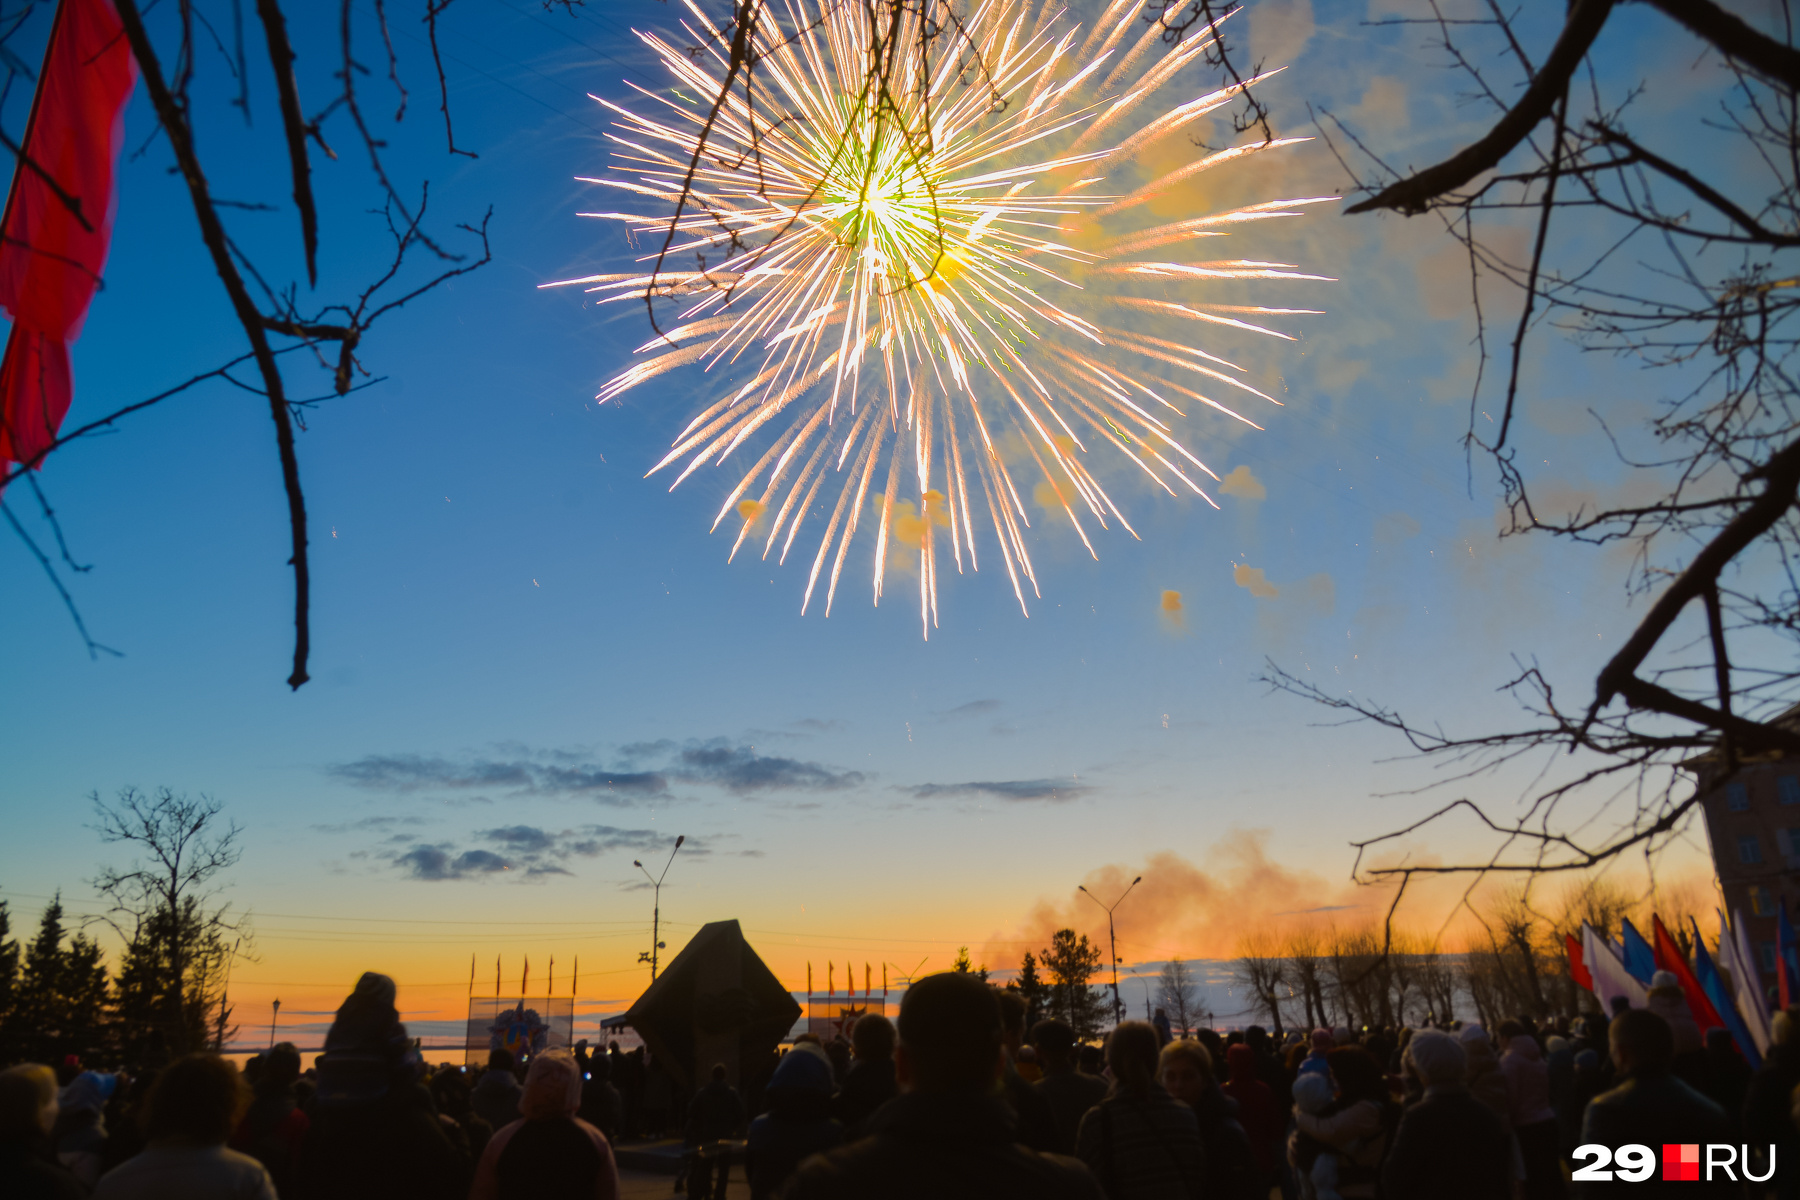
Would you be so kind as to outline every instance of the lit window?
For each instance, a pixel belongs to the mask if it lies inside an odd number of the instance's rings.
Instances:
[[[1763,971],[1773,972],[1776,970],[1776,947],[1774,943],[1761,943],[1761,953]]]
[[[1774,898],[1768,889],[1758,886],[1750,888],[1750,897],[1752,914],[1759,917],[1774,915],[1775,909]]]
[[[1800,804],[1800,776],[1789,775],[1778,777],[1777,784],[1779,804],[1788,805]]]
[[[1725,789],[1728,809],[1732,811],[1744,811],[1748,809],[1749,803],[1746,784],[1741,781],[1734,781],[1727,784]]]
[[[1740,863],[1746,865],[1759,865],[1762,861],[1762,855],[1759,838],[1754,833],[1738,837],[1738,848]]]

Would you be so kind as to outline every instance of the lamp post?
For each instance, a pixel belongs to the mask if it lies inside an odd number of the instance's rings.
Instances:
[[[271,1051],[275,1043],[276,1028],[279,1011],[281,1004],[280,1000],[277,998],[273,1000],[273,1011],[271,1021],[271,1028],[269,1046]]]
[[[1083,885],[1078,885],[1078,890],[1087,896],[1106,911],[1109,923],[1109,945],[1112,961],[1112,981],[1111,986],[1114,997],[1114,1007],[1115,1025],[1123,1021],[1124,1006],[1120,994],[1117,972],[1118,958],[1116,951],[1116,936],[1113,913],[1131,891],[1142,880],[1140,875],[1132,882],[1111,906],[1107,906],[1096,897]]]
[[[660,886],[676,854],[685,840],[685,835],[679,835],[676,840],[674,847],[661,875],[652,878],[639,860],[634,860],[634,866],[638,867],[652,884],[654,897],[653,918],[653,942],[651,950],[640,953],[639,962],[648,962],[651,969],[651,981],[655,981],[657,975],[659,950],[666,947],[659,939],[660,907]]]

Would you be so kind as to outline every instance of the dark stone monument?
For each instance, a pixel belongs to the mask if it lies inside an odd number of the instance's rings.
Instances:
[[[649,1051],[685,1089],[703,1086],[714,1063],[723,1063],[733,1085],[757,1087],[765,1080],[777,1048],[802,1013],[799,1005],[744,939],[736,919],[705,924],[625,1014],[624,1021],[641,1035]]]

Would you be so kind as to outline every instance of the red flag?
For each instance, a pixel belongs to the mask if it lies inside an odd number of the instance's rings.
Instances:
[[[1565,942],[1569,961],[1571,977],[1583,990],[1593,991],[1593,979],[1584,962],[1580,942],[1571,934],[1565,934]]]
[[[53,442],[73,396],[69,348],[79,333],[105,263],[115,207],[114,167],[122,140],[122,113],[138,72],[111,0],[62,0],[55,17],[33,105],[0,228],[0,305],[14,321],[0,372],[0,461],[30,461]]]
[[[1703,1036],[1710,1028],[1725,1028],[1724,1023],[1699,984],[1680,949],[1660,919],[1653,915],[1654,947],[1657,969],[1669,971],[1675,975],[1685,996],[1690,1011]]]

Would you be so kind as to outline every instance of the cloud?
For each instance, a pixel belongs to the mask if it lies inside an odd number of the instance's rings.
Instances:
[[[972,701],[934,714],[940,721],[949,721],[980,716],[997,711],[1002,707],[1002,700],[986,698]]]
[[[616,853],[622,855],[666,847],[671,839],[665,831],[592,824],[553,830],[523,823],[476,831],[472,836],[494,848],[461,848],[449,842],[415,846],[403,852],[387,852],[374,855],[398,867],[406,878],[424,881],[480,879],[502,872],[516,872],[519,878],[575,874],[567,865],[578,859],[593,859]],[[688,839],[683,848],[684,856],[707,856],[713,852],[696,839]]]
[[[418,846],[394,858],[394,862],[412,879],[428,881],[454,880],[481,876],[511,869],[511,863],[501,856],[490,851],[477,849],[454,854],[454,847],[446,845]]]
[[[477,757],[461,760],[414,754],[373,755],[327,768],[328,774],[362,789],[395,793],[492,791],[510,794],[585,799],[608,804],[627,805],[664,797],[675,782],[718,787],[740,795],[758,792],[843,790],[863,783],[863,774],[814,761],[760,754],[754,745],[719,738],[678,743],[667,739],[621,746],[617,763],[596,762],[590,752],[509,748],[506,757]],[[800,721],[799,726],[823,730],[830,722]]]
[[[1241,464],[1231,470],[1224,478],[1220,486],[1220,491],[1224,494],[1234,496],[1247,501],[1260,501],[1266,499],[1267,493],[1266,487],[1254,474],[1249,465]]]
[[[684,781],[713,784],[735,793],[790,790],[811,791],[841,790],[861,784],[864,778],[861,772],[836,770],[815,762],[757,754],[754,747],[732,745],[721,740],[682,750],[671,773]]]
[[[375,790],[410,792],[425,789],[510,788],[530,786],[531,778],[525,764],[492,762],[483,760],[457,765],[440,758],[415,755],[373,755],[355,762],[330,766],[327,772],[354,785]]]
[[[372,816],[353,821],[334,824],[317,824],[312,827],[315,831],[334,834],[358,831],[388,829],[399,825],[412,826],[422,826],[429,823],[425,818],[414,816],[401,817],[395,816]]]
[[[982,781],[944,784],[930,783],[913,786],[903,789],[917,799],[954,798],[993,798],[1013,802],[1066,802],[1092,791],[1090,787],[1066,779],[1036,779],[1032,780]]]
[[[1264,569],[1240,564],[1234,567],[1233,578],[1236,585],[1247,589],[1255,597],[1261,599],[1270,599],[1279,595],[1279,588],[1267,580]]]

